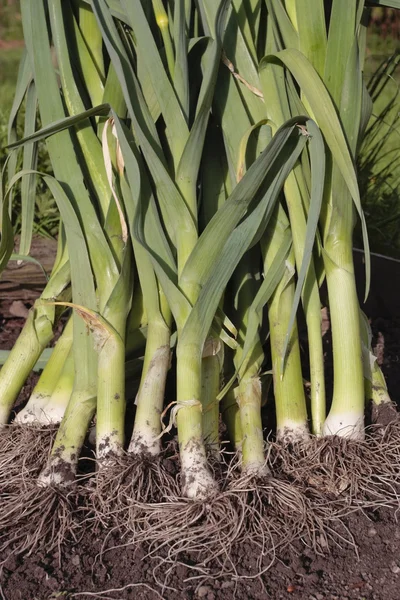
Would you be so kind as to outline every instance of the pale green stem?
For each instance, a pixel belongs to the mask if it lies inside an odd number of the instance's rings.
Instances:
[[[180,332],[183,328],[183,323],[178,330],[177,361],[177,410],[176,417],[181,464],[182,480],[182,494],[190,499],[204,500],[215,494],[217,489],[217,485],[208,467],[205,447],[203,437],[202,424],[203,420],[201,398],[201,374],[202,348],[194,344],[183,345],[179,343]],[[184,267],[197,241],[197,234],[196,229],[191,227],[189,232],[178,238],[178,277],[180,278]],[[193,306],[196,302],[200,290],[197,281],[183,282],[180,287]]]
[[[262,425],[261,418],[261,408],[262,396],[261,383],[257,373],[252,378],[247,371],[245,378],[240,378],[237,400],[239,409],[242,437],[242,468],[243,472],[259,476],[268,474],[268,469],[265,464],[264,446]]]
[[[51,415],[52,413],[52,407],[63,407],[60,421],[63,416],[72,394],[74,385],[75,373],[73,349],[72,351],[72,347],[67,357],[62,371],[54,389],[49,403],[50,407],[46,411]]]
[[[201,365],[202,372],[201,377],[201,402],[203,409],[203,416],[202,421],[204,441],[209,451],[215,456],[219,456],[219,403],[217,397],[220,390],[221,370],[223,362],[223,346],[218,338],[210,338],[206,342]]]
[[[351,236],[345,239],[343,235],[341,239],[336,239],[324,256],[327,283],[328,287],[332,338],[334,370],[334,384],[332,406],[324,426],[324,435],[336,435],[360,439],[364,438],[364,383],[361,340],[359,320],[359,308],[354,273]]]
[[[98,373],[96,439],[97,459],[101,461],[111,456],[119,455],[123,452],[124,438],[125,398],[125,348],[123,339],[116,333],[109,337],[99,352]]]
[[[270,332],[273,378],[277,425],[277,438],[286,443],[307,439],[309,435],[307,420],[307,415],[301,365],[297,325],[296,319],[292,329],[289,333],[289,322],[295,293],[294,266],[294,256],[292,251],[286,260],[286,270],[269,303],[268,316]],[[268,228],[261,241],[264,259],[264,270],[267,271],[280,248],[282,238],[289,226],[287,217],[280,203],[271,218]],[[284,352],[287,334],[289,338],[285,357]]]
[[[371,379],[365,379],[365,396],[366,400],[372,400],[373,403],[378,406],[384,404],[392,404],[392,401],[388,391],[386,381],[384,376],[378,364],[375,362],[371,372]]]
[[[136,411],[134,429],[128,451],[134,454],[144,455],[149,454],[154,456],[158,455],[161,449],[160,435],[161,431],[161,417],[164,401],[166,379],[170,364],[170,329],[163,320],[159,319],[158,321],[151,319],[148,326],[148,332],[143,369],[140,387],[136,400]]]
[[[200,401],[201,393],[201,358],[198,347],[189,345],[181,346],[178,337],[177,358],[177,393],[176,416],[182,474],[182,490],[184,495],[189,498],[199,500],[205,500],[216,493],[217,486],[208,468],[205,447],[203,442],[202,421],[202,406]]]
[[[92,418],[96,407],[96,390],[88,388],[85,390],[77,390],[73,392],[63,419],[58,430],[51,454],[45,468],[40,475],[38,479],[38,485],[57,485],[63,487],[70,485],[74,482],[80,453]]]
[[[69,287],[70,279],[69,263],[65,263],[49,281],[40,299],[36,301],[34,306],[29,312],[28,317],[23,329],[0,372],[0,425],[7,424],[12,407],[24,383],[44,350],[53,337],[53,328],[60,313],[51,305],[45,304],[46,300],[69,300],[71,292]]]
[[[74,310],[73,319],[73,351],[74,379],[73,390],[57,434],[47,465],[38,478],[39,485],[48,485],[67,486],[74,481],[81,449],[96,408],[97,390],[97,356],[94,347],[94,339],[92,334],[88,333],[87,326],[82,317]]]
[[[285,278],[281,281],[270,302],[268,314],[270,329],[271,352],[272,356],[274,390],[277,425],[277,438],[285,442],[297,441],[308,438],[307,416],[301,366],[297,326],[295,322],[290,337],[284,369],[282,371],[283,359],[283,352],[295,290],[295,284],[291,275],[289,281]]]
[[[261,407],[262,395],[259,374],[264,357],[264,353],[259,339],[258,332],[247,355],[243,357],[243,347],[245,342],[249,317],[249,308],[257,292],[256,276],[259,272],[260,249],[258,245],[244,255],[237,267],[233,279],[236,290],[234,304],[238,326],[238,347],[235,353],[234,360],[235,367],[238,371],[238,390],[237,401],[239,409],[242,435],[242,471],[251,475],[264,476],[268,474],[268,470],[265,465],[264,446],[261,413]]]
[[[124,428],[126,401],[125,394],[125,337],[128,313],[131,303],[131,249],[130,245],[125,249],[126,253],[122,260],[122,270],[114,292],[108,302],[103,313],[104,321],[93,328],[92,331],[98,351],[97,411],[97,421],[96,438],[97,458],[105,464],[107,457],[111,457],[122,453],[124,445]]]
[[[321,327],[321,305],[319,293],[319,288],[312,259],[311,259],[302,294],[303,306],[306,320],[309,343],[310,377],[311,385],[311,412],[312,432],[316,435],[321,435],[326,415],[326,403],[323,349]],[[302,204],[302,197],[293,171],[287,178],[284,189],[290,217],[293,245],[296,262],[297,270],[300,271],[303,259],[303,253],[306,236],[306,221]]]
[[[104,85],[105,79],[104,64],[102,48],[102,37],[94,15],[87,4],[79,7],[79,27],[75,18],[73,18],[74,32],[79,60],[83,81],[91,100],[92,106],[101,105],[104,92]]]
[[[43,323],[42,336],[38,337],[35,327],[35,309],[31,309],[24,327],[16,342],[13,347],[7,360],[0,372],[0,424],[7,424],[12,406],[27,378],[41,354],[43,350],[51,340],[53,336],[53,330],[51,321],[44,316],[42,318]]]
[[[47,424],[60,422],[64,413],[66,407],[66,403],[55,403],[55,398],[53,398],[53,393],[63,371],[67,358],[71,351],[73,335],[73,325],[72,318],[70,318],[47,363],[24,409],[17,414],[15,421],[17,423],[40,423]]]
[[[371,346],[372,338],[372,332],[367,318],[360,308],[360,325],[362,346],[365,395],[365,399],[367,402],[371,400],[377,406],[387,403],[392,403],[391,399],[389,395],[385,379],[376,358],[372,352]]]
[[[224,397],[221,403],[222,406],[221,411],[223,420],[227,428],[230,441],[236,451],[241,452],[242,442],[243,437],[241,425],[240,413],[237,401],[238,391],[238,387],[232,387]]]

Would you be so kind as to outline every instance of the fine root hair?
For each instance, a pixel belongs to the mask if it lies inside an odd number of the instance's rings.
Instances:
[[[125,453],[121,456],[115,456],[105,465],[99,469],[86,490],[88,513],[87,520],[97,527],[116,530],[123,534],[129,533],[134,536],[142,523],[141,515],[143,508],[149,505],[162,503],[171,496],[176,496],[178,492],[178,484],[176,476],[178,465],[178,459],[176,455],[165,452],[156,457],[144,455],[142,456]]]
[[[271,452],[271,468],[281,476],[303,488],[306,496],[315,501],[316,497],[324,497],[326,501],[336,505],[336,514],[357,509],[370,509],[385,507],[398,509],[400,505],[400,421],[397,420],[385,426],[379,425],[370,426],[367,430],[365,440],[357,441],[338,437],[312,438],[307,442],[290,446],[274,443]]]
[[[51,450],[57,431],[57,426],[53,425],[46,426],[40,425],[29,425],[11,424],[0,429],[0,440],[1,444],[0,455],[0,497],[4,494],[9,493],[13,493],[21,486],[25,480],[34,479],[37,477],[45,465]]]
[[[26,480],[21,488],[13,493],[2,494],[2,507],[0,517],[0,552],[5,550],[16,554],[29,553],[44,547],[47,553],[57,547],[60,550],[62,544],[66,539],[78,540],[80,528],[80,504],[77,489],[74,485],[67,491],[52,487],[40,487],[34,480]]]
[[[327,507],[322,498],[307,497],[302,486],[272,476],[260,477],[240,474],[239,463],[234,459],[224,470],[224,488],[209,501],[196,502],[180,497],[171,498],[167,501],[142,505],[136,515],[140,523],[136,530],[135,541],[144,544],[150,556],[159,560],[159,569],[167,573],[181,562],[188,562],[203,575],[228,575],[239,578],[250,577],[243,548],[251,546],[253,557],[255,546],[259,557],[256,570],[250,575],[255,577],[268,570],[275,560],[276,554],[289,546],[296,540],[301,539],[319,551],[327,549],[329,537],[337,537],[336,530],[330,525],[335,507]]]

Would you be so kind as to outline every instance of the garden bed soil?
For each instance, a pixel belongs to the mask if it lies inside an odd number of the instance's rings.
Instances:
[[[150,600],[162,598],[169,600],[203,598],[207,600],[261,600],[274,599],[319,600],[400,600],[400,527],[396,523],[393,515],[382,510],[367,516],[358,513],[346,522],[354,537],[354,546],[332,547],[329,553],[318,555],[296,542],[290,551],[280,556],[266,573],[254,579],[236,580],[231,577],[199,578],[199,573],[180,563],[167,577],[166,569],[160,561],[146,559],[144,548],[125,547],[107,551],[100,557],[103,542],[101,537],[86,532],[78,544],[70,544],[55,552],[48,554],[42,552],[19,558],[11,556],[3,565],[1,597],[7,600],[35,600],[107,598],[117,600],[139,599]],[[250,544],[236,550],[235,560],[245,564],[249,575],[256,572],[257,554]],[[120,545],[119,539],[109,538],[109,545]],[[156,584],[155,579],[168,585],[168,590]]]
[[[256,576],[258,552],[251,544],[244,544],[235,549],[234,562],[245,568],[249,578],[237,579],[214,572],[212,577],[206,577],[191,567],[191,557],[185,558],[171,570],[161,557],[146,558],[146,548],[132,546],[120,547],[121,541],[116,534],[110,534],[105,547],[103,534],[84,525],[80,528],[78,541],[71,540],[49,553],[37,549],[29,555],[16,556],[6,550],[0,556],[0,600],[106,599],[121,600],[189,599],[226,600],[300,599],[305,600],[400,600],[400,526],[393,511],[382,508],[371,512],[359,512],[346,517],[345,524],[352,537],[318,554],[299,540],[278,555],[273,565],[260,576]],[[399,402],[400,366],[400,309],[398,301],[399,294],[400,270],[395,263],[374,260],[373,273],[375,285],[365,311],[371,319],[376,349],[393,399]],[[39,294],[43,284],[37,272],[31,277],[28,287],[20,276],[7,270],[0,283],[0,348],[10,350],[24,322],[24,306],[27,310]],[[20,394],[19,402],[23,402],[29,395],[36,378],[33,374]],[[362,260],[358,257],[358,268],[362,269]]]

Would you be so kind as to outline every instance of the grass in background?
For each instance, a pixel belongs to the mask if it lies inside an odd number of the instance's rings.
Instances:
[[[23,35],[21,17],[19,5],[19,0],[0,0],[0,127],[0,137],[1,147],[3,144],[3,135],[4,121],[7,122],[9,111],[12,103],[18,69],[19,62],[22,52]]]
[[[17,48],[4,49],[0,49],[0,88],[1,92],[0,96],[1,100],[1,104],[0,109],[2,113],[2,123],[8,119],[8,114],[12,104],[15,87],[16,78],[18,71],[19,62],[22,54],[22,47],[15,47]]]
[[[16,79],[18,71],[19,63],[22,53],[22,47],[8,49],[0,49],[0,164],[3,164],[6,154],[4,147],[7,141],[7,126],[9,113],[12,105],[15,88]]]
[[[20,12],[19,0],[0,0],[0,40],[7,41],[21,40],[23,37],[21,13]]]
[[[380,68],[386,67],[380,78],[380,85],[384,84],[382,91],[374,101],[373,115],[369,125],[369,132],[366,136],[359,164],[359,176],[360,190],[368,226],[372,251],[400,258],[400,54],[398,50],[398,41],[392,37],[381,38],[376,32],[370,32],[367,43],[367,58],[365,64],[365,81],[368,87],[372,84],[374,75]],[[390,61],[398,64],[394,70],[390,68]],[[390,59],[397,53],[396,59]],[[381,152],[376,152],[379,147]]]
[[[4,164],[7,154],[5,147],[7,143],[7,136],[8,120],[14,96],[16,78],[22,53],[22,46],[0,50],[0,167]],[[54,201],[47,187],[39,180],[37,189],[34,232],[46,237],[55,237],[58,231],[59,215]],[[20,184],[16,184],[13,205],[13,224],[16,235],[20,230],[20,198],[19,194]],[[42,172],[50,172],[50,164],[44,142],[39,144],[39,155],[38,170]],[[23,137],[23,124],[22,121],[19,125],[20,136]]]

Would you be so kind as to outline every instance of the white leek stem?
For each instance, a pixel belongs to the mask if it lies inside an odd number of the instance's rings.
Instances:
[[[326,274],[328,287],[333,349],[334,373],[334,386],[331,410],[325,422],[323,431],[325,435],[335,435],[362,440],[364,436],[364,380],[359,319],[359,307],[355,282],[353,265],[351,255],[346,263],[336,260],[334,264],[326,254],[325,257]],[[341,246],[340,241],[335,248],[337,257]],[[351,243],[349,251],[343,250],[342,257],[351,253]],[[335,257],[332,252],[330,256]]]
[[[261,384],[259,376],[240,378],[237,401],[239,408],[241,427],[243,437],[242,442],[242,470],[246,473],[259,476],[264,476],[268,475],[269,471],[265,463],[263,435],[261,417]]]
[[[59,428],[48,463],[38,478],[38,484],[43,486],[54,485],[63,487],[69,485],[74,482],[81,449],[87,433],[89,425],[95,411],[96,399],[96,389],[75,391],[72,395],[63,419]]]
[[[32,308],[29,313],[28,318],[17,340],[14,345],[6,362],[0,370],[0,424],[7,424],[12,406],[27,378],[40,356],[43,350],[53,337],[53,323],[43,314],[37,318],[36,309]],[[37,321],[41,321],[42,327],[39,338],[36,327]]]
[[[295,319],[292,331],[288,332],[290,318],[295,292],[294,269],[294,256],[292,251],[286,261],[286,270],[269,303],[268,317],[269,321],[273,374],[273,378],[277,425],[277,439],[285,443],[289,443],[303,440],[309,437],[306,406],[301,366],[297,324]],[[280,247],[282,236],[288,226],[288,220],[282,208],[279,204],[262,241],[264,257],[264,270],[268,269]],[[289,342],[285,344],[289,332]],[[286,356],[283,355],[286,344]]]
[[[136,400],[137,407],[136,411],[134,429],[128,451],[134,454],[149,454],[153,456],[158,455],[161,449],[160,433],[161,429],[161,416],[163,408],[165,393],[165,384],[170,362],[170,330],[162,319],[157,321],[151,320],[148,325],[148,334],[141,382],[139,391]]]
[[[71,397],[73,391],[75,375],[74,360],[73,350],[71,349],[66,360],[61,374],[54,389],[48,405],[46,408],[46,414],[52,423],[58,423],[62,420]]]
[[[284,277],[274,294],[269,306],[268,316],[269,320],[273,373],[274,390],[276,410],[277,428],[277,439],[284,441],[285,443],[299,441],[308,438],[307,416],[303,383],[297,325],[296,321],[291,332],[286,356],[284,370],[282,370],[283,358],[283,353],[295,288],[293,277],[289,281]]]
[[[177,358],[178,362],[177,385],[177,398],[176,415],[181,464],[183,494],[190,499],[204,500],[215,494],[217,490],[217,485],[212,476],[207,463],[205,447],[203,442],[202,421],[202,406],[200,401],[201,389],[201,356],[197,356],[198,348],[180,346],[178,340]]]
[[[72,341],[72,331],[73,333],[72,319],[69,320],[48,361],[32,393],[26,406],[18,414],[15,419],[15,423],[38,423],[47,424],[60,422],[64,413],[68,400],[62,399],[61,403],[54,401],[57,399],[52,397],[65,366],[68,357],[71,353]],[[71,394],[71,388],[68,393]]]
[[[110,336],[99,353],[98,373],[97,408],[96,443],[97,459],[100,461],[114,455],[121,455],[123,451],[124,439],[125,393],[125,378],[124,374],[125,364],[125,347],[123,341],[117,333]]]

